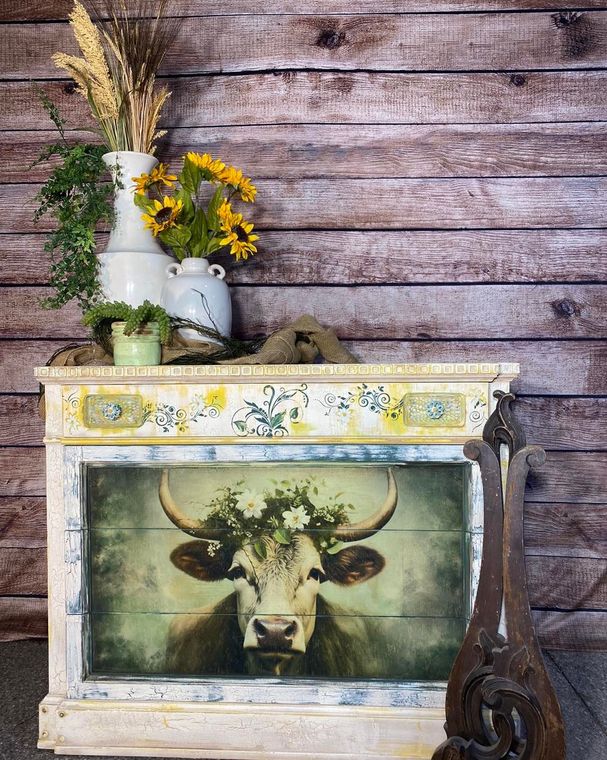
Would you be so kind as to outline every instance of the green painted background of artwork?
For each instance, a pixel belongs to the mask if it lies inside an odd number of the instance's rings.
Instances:
[[[387,566],[376,578],[348,589],[325,582],[321,588],[322,596],[377,628],[383,640],[381,651],[374,654],[371,640],[369,658],[376,678],[420,679],[445,679],[464,632],[464,542],[465,466],[414,464],[395,468],[400,497],[396,512],[387,527],[363,543],[382,552]],[[232,591],[231,582],[202,583],[176,569],[168,559],[172,549],[190,538],[174,527],[163,513],[157,496],[160,467],[112,465],[88,469],[89,531],[90,535],[93,666],[95,672],[164,673],[164,650],[168,626],[176,614],[184,614],[217,602]],[[189,515],[202,518],[217,488],[245,479],[249,488],[262,491],[274,480],[314,477],[319,489],[318,501],[342,491],[340,499],[354,504],[353,521],[373,511],[386,495],[386,469],[384,465],[284,464],[221,465],[211,464],[171,468],[171,492]]]

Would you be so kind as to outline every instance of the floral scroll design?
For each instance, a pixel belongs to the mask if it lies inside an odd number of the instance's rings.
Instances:
[[[77,391],[73,391],[68,395],[63,397],[64,414],[66,429],[68,433],[75,433],[78,429],[80,424],[79,419],[79,413],[81,406],[81,400]]]
[[[326,394],[320,402],[326,409],[325,416],[329,416],[334,412],[341,416],[347,415],[356,406],[378,414],[382,414],[392,419],[397,419],[404,415],[404,395],[399,401],[394,401],[383,385],[372,388],[365,383],[361,383],[345,395]]]
[[[468,416],[469,420],[472,424],[472,432],[474,432],[484,425],[486,419],[487,401],[482,397],[476,397],[471,404],[471,409]]]
[[[232,417],[231,426],[235,433],[240,437],[253,436],[270,438],[277,437],[284,437],[289,435],[289,425],[300,422],[309,403],[306,384],[302,384],[298,387],[290,389],[268,385],[264,386],[263,393],[266,398],[259,403],[245,399],[245,405],[237,410]]]
[[[365,383],[361,383],[352,390],[343,395],[328,393],[319,401],[325,409],[325,417],[334,414],[344,417],[348,415],[357,407],[392,420],[401,420],[405,425],[426,426],[460,426],[465,423],[466,397],[460,393],[408,393],[398,397],[391,396],[384,385],[372,387]],[[486,400],[480,396],[472,400],[469,418],[474,430],[482,425],[486,418]]]
[[[161,402],[146,402],[144,406],[142,423],[151,422],[161,428],[162,432],[167,433],[174,429],[179,433],[185,433],[191,424],[203,418],[209,418],[213,419],[219,417],[223,406],[213,397],[209,402],[200,394],[196,394],[186,406],[181,407]]]

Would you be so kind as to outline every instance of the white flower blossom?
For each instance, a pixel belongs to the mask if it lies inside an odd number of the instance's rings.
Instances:
[[[236,504],[236,508],[242,512],[245,519],[253,518],[260,518],[267,506],[263,497],[261,494],[247,490],[240,495]]]
[[[303,530],[310,520],[310,516],[306,512],[304,506],[294,507],[290,510],[282,513],[284,520],[284,527],[293,530]]]
[[[221,546],[221,542],[219,541],[212,540],[207,542],[207,552],[210,557],[214,557]]]

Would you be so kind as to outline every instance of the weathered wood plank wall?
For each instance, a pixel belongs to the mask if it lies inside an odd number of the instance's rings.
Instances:
[[[541,0],[385,0],[380,15],[371,0],[321,2],[312,0],[175,0],[174,8],[188,18],[163,72],[174,91],[165,118],[171,133],[161,154],[174,160],[187,149],[209,150],[245,167],[260,183],[255,218],[263,232],[263,248],[253,264],[230,271],[238,332],[248,335],[271,330],[307,310],[329,323],[362,360],[504,360],[522,363],[519,412],[532,440],[548,448],[548,464],[531,479],[527,493],[527,566],[532,603],[545,646],[607,649],[607,540],[604,527],[607,516],[607,292],[607,1],[586,0],[581,14],[572,3]],[[45,547],[43,454],[32,370],[66,342],[86,336],[75,308],[49,315],[37,306],[45,292],[49,260],[42,250],[44,225],[32,225],[33,197],[49,166],[27,167],[54,135],[34,95],[32,79],[39,81],[60,106],[78,138],[91,123],[82,102],[49,62],[52,51],[73,49],[65,20],[70,0],[21,3],[0,1],[0,321],[0,473],[0,637],[45,636]]]

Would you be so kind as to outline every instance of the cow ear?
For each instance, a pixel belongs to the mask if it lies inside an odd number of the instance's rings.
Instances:
[[[172,563],[179,569],[191,576],[203,581],[215,581],[224,579],[229,568],[231,557],[223,548],[215,548],[213,554],[209,553],[209,541],[197,540],[182,544],[174,549],[170,556]]]
[[[322,559],[323,568],[326,574],[326,579],[338,584],[347,586],[365,582],[382,571],[385,565],[385,558],[374,549],[361,545],[347,547],[334,554],[323,554]]]

